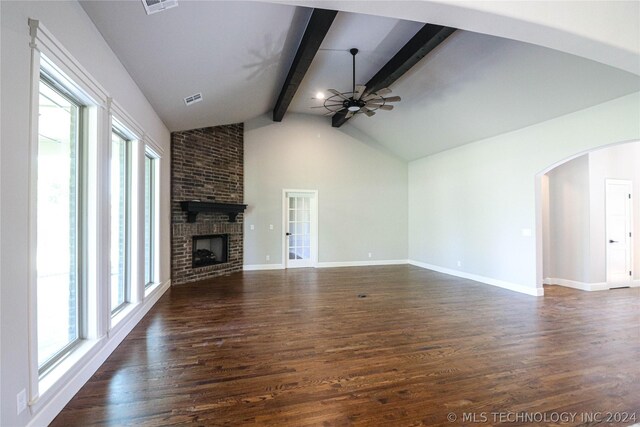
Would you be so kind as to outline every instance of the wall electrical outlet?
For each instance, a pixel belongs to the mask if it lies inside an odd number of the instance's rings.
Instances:
[[[460,267],[462,266],[462,263],[459,259],[457,262],[457,266]]]
[[[270,224],[269,227],[270,230],[273,230],[274,228],[273,224]]]
[[[252,223],[250,226],[250,230],[254,230],[255,228],[255,227]]]
[[[24,389],[17,394],[17,412],[18,416],[21,413],[26,409],[27,405],[26,390]]]
[[[266,255],[266,261],[270,261],[270,255]]]
[[[372,258],[372,254],[370,251],[368,254],[368,258]]]

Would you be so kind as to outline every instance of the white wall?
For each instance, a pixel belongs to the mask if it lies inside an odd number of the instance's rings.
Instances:
[[[548,249],[549,263],[546,268],[544,277],[557,278],[581,282],[589,282],[590,265],[589,261],[590,251],[590,230],[589,211],[590,207],[589,188],[589,155],[582,155],[548,172],[549,186],[549,242]]]
[[[350,136],[340,130],[331,127],[330,120],[323,117],[299,114],[287,114],[281,123],[275,123],[265,116],[245,123],[245,203],[249,204],[245,216],[244,265],[282,264],[282,189],[303,189],[318,190],[319,208],[319,263],[395,260],[407,260],[407,164],[377,148],[373,142]],[[275,230],[268,230],[271,223]],[[266,261],[266,255],[270,255],[270,261]],[[367,258],[370,251],[373,258]]]
[[[28,18],[36,19],[50,31],[88,72],[98,81],[113,98],[164,150],[161,181],[160,238],[160,280],[164,282],[169,279],[169,166],[170,162],[169,133],[138,88],[122,66],[78,3],[65,1],[57,2],[19,2],[1,1],[1,85],[2,89],[1,120],[2,124],[1,135],[1,232],[2,236],[1,307],[1,418],[0,425],[7,426],[25,425],[38,417],[38,413],[32,414],[27,410],[16,416],[16,395],[20,390],[29,388],[28,321],[28,230],[29,194],[28,190],[29,174],[28,151],[29,145],[30,55]],[[65,396],[60,395],[52,400],[52,408],[64,401]],[[108,348],[109,340],[103,343]]]
[[[540,218],[537,202],[540,173],[563,160],[593,148],[616,142],[640,139],[640,93],[634,93],[599,105],[519,130],[480,141],[409,163],[409,256],[411,260],[492,281],[496,281],[538,293],[542,283],[542,241],[540,233],[536,233]],[[523,229],[533,230],[532,237],[523,236]],[[459,259],[462,267],[456,266]]]

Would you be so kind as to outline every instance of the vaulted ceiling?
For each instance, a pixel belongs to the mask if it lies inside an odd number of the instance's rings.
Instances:
[[[139,1],[104,2],[86,1],[82,6],[170,130],[181,130],[246,121],[264,114],[271,114],[313,9],[286,4],[233,1],[180,1],[178,7],[147,16]],[[393,94],[403,98],[393,111],[382,111],[371,118],[359,114],[339,129],[346,132],[352,127],[408,161],[467,143],[527,126],[578,110],[640,90],[640,76],[611,66],[549,48],[510,39],[459,29],[392,85]],[[347,12],[338,13],[302,81],[287,112],[322,114],[327,113],[315,97],[317,92],[332,88],[342,91],[351,91],[351,56],[348,49],[356,46],[360,51],[356,58],[356,81],[365,84],[425,23],[389,17]],[[202,93],[204,101],[187,107],[182,99],[196,93]],[[327,126],[331,126],[331,118],[327,117]]]

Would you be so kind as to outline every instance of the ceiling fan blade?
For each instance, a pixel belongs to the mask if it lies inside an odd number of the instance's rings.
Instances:
[[[387,88],[383,88],[375,92],[370,93],[363,98],[364,101],[370,100],[376,98],[380,98],[383,96],[392,92],[391,89]]]
[[[378,105],[385,104],[391,102],[397,102],[402,100],[399,96],[393,96],[395,97],[383,98],[377,98],[366,101],[366,104],[374,105]]]
[[[386,110],[391,110],[395,107],[392,105],[381,105],[377,108],[381,109]]]
[[[345,100],[349,100],[350,99],[343,94],[334,89],[328,89],[327,91],[335,95],[340,97]]]
[[[355,100],[359,100],[364,92],[364,90],[367,88],[363,85],[356,85],[355,87],[355,91],[353,95],[353,97]]]
[[[390,89],[386,87],[376,92],[372,92],[368,94],[363,98],[361,98],[365,101],[366,101],[370,99],[379,99],[383,97],[385,95],[387,95],[391,93],[391,89]]]
[[[352,117],[353,115],[354,117],[355,112],[349,111],[348,111],[345,117],[346,118],[348,119]]]
[[[363,108],[363,110],[364,114],[365,114],[369,117],[370,117],[376,114],[375,111],[370,110],[366,108]]]
[[[325,106],[326,105],[313,106],[309,108],[319,108],[332,107],[341,106],[344,104],[340,103],[336,103],[338,104],[328,104]]]

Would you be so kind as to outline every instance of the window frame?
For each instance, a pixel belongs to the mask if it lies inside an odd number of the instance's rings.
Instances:
[[[146,243],[147,238],[146,231],[146,224],[144,224],[145,234],[144,240],[145,252],[145,260],[144,264],[145,274],[145,281],[144,285],[145,291],[157,283],[156,262],[157,235],[156,230],[158,220],[156,204],[158,188],[157,183],[157,165],[160,159],[148,147],[145,148],[144,159],[145,164],[144,168],[145,180],[146,183],[147,175],[146,160],[149,159],[149,187],[150,193],[149,198],[150,218],[149,231],[150,229],[149,244],[149,281],[146,280],[147,267],[146,260],[147,256],[146,251]],[[144,209],[146,214],[146,189],[145,187],[144,196]]]
[[[133,256],[132,245],[132,205],[133,201],[132,194],[132,181],[133,167],[132,156],[133,144],[135,139],[127,129],[116,120],[112,118],[111,137],[114,134],[124,141],[124,145],[125,159],[124,164],[125,168],[124,185],[125,192],[124,201],[124,260],[124,297],[122,302],[112,309],[111,304],[113,297],[110,292],[109,304],[110,314],[112,318],[118,315],[126,306],[132,302],[132,260]],[[112,139],[110,139],[110,152],[109,161],[113,161],[113,149]],[[109,215],[110,229],[111,231],[112,220],[111,215]],[[111,258],[109,261],[109,271],[111,272]],[[109,280],[109,287],[112,285]]]
[[[30,41],[29,45],[31,58],[30,71],[28,150],[28,231],[27,250],[28,276],[27,280],[29,316],[28,326],[29,366],[28,403],[32,411],[39,411],[60,387],[72,380],[97,351],[99,341],[105,330],[99,282],[102,274],[104,227],[97,210],[103,202],[100,190],[102,165],[98,163],[106,137],[104,112],[108,106],[109,95],[99,83],[89,74],[40,21],[28,18]],[[79,244],[84,250],[78,262],[85,266],[85,270],[78,280],[83,280],[85,285],[82,305],[78,308],[83,311],[79,332],[81,338],[73,348],[65,348],[66,357],[61,357],[58,362],[45,371],[39,369],[37,312],[38,302],[37,253],[37,197],[38,193],[37,172],[39,145],[38,136],[40,77],[42,73],[54,80],[69,94],[85,106],[83,117],[85,126],[80,130],[86,141],[84,157],[86,166],[83,177],[86,187],[80,212],[85,215],[84,230]]]
[[[87,244],[86,240],[88,223],[86,206],[88,181],[87,176],[88,165],[86,128],[88,119],[87,114],[87,105],[45,68],[40,68],[38,86],[44,84],[78,109],[78,121],[76,131],[76,149],[75,162],[76,172],[75,176],[76,184],[76,210],[74,219],[76,228],[76,246],[75,250],[76,264],[75,268],[76,282],[76,338],[59,349],[40,365],[37,361],[37,371],[39,380],[43,378],[71,354],[87,336]],[[38,166],[34,172],[36,181],[35,198],[36,224],[38,213],[38,192],[37,188],[38,172]],[[38,290],[38,275],[36,270],[35,277],[36,294]],[[37,300],[35,312],[36,320],[38,315]],[[36,340],[36,348],[39,348],[39,340]],[[39,130],[39,120],[36,126]],[[41,92],[38,88],[38,97]],[[39,114],[39,102],[37,110]],[[39,147],[39,141],[35,142]],[[36,247],[38,241],[36,235]]]

